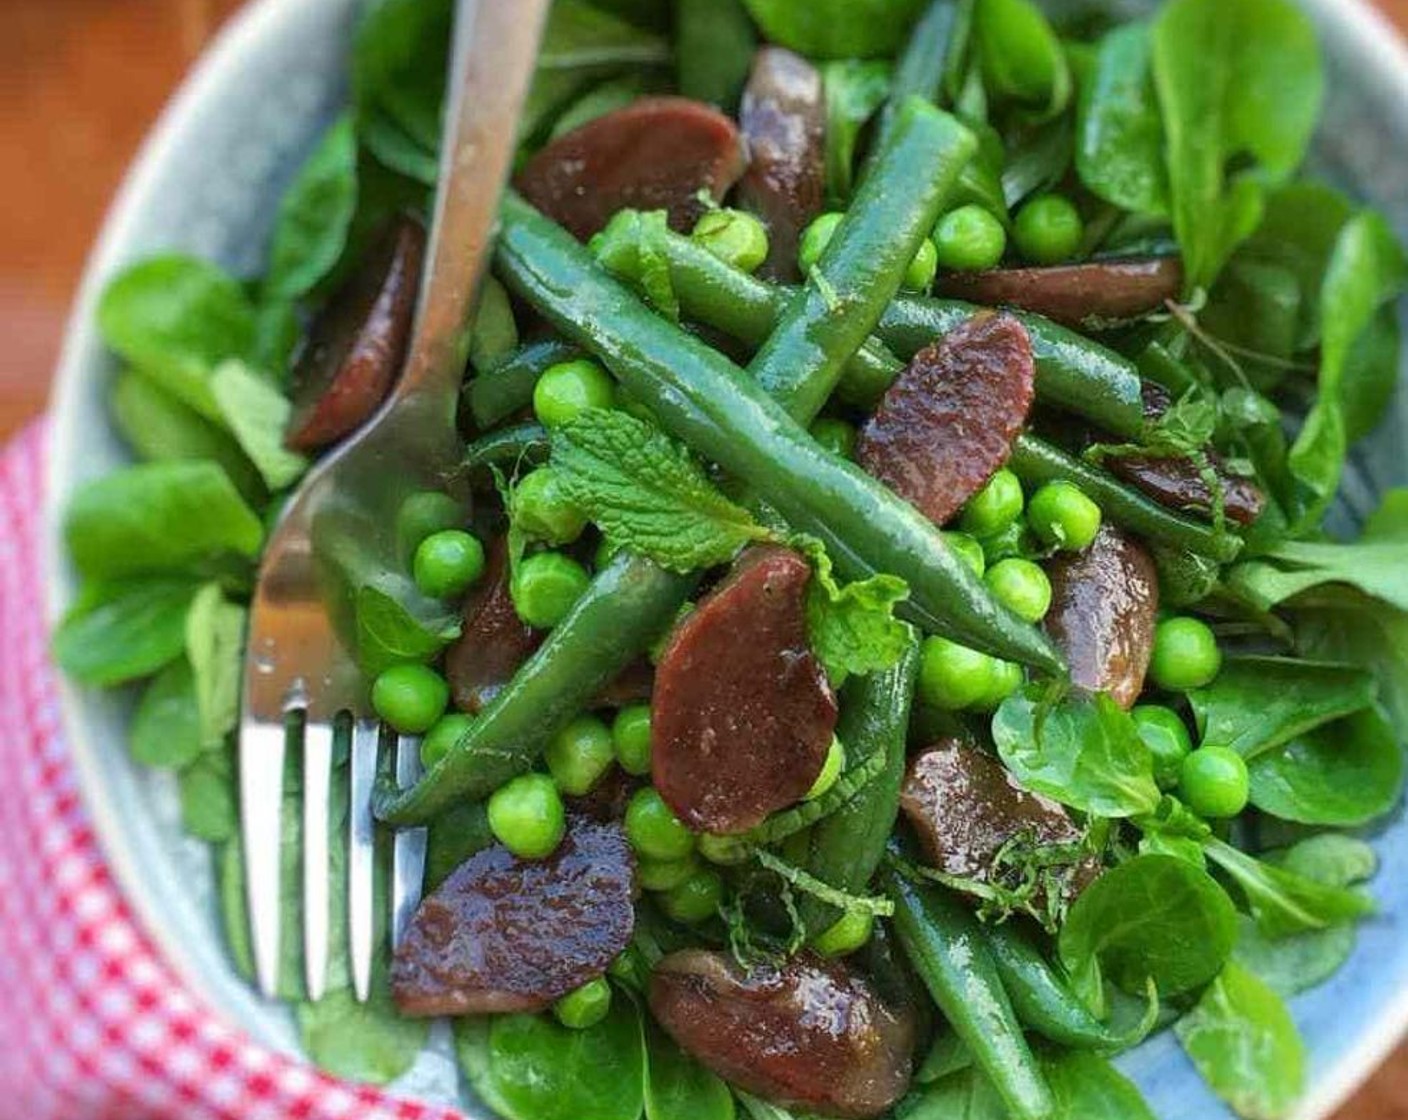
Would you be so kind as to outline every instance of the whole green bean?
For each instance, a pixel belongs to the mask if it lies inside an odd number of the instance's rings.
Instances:
[[[895,903],[894,926],[906,953],[936,1003],[1017,1120],[1051,1120],[1056,1105],[1038,1063],[1028,1045],[976,918],[942,888],[914,883],[893,868],[884,873],[887,892]]]
[[[721,354],[651,312],[632,292],[606,274],[581,245],[515,195],[504,202],[497,254],[498,267],[515,291],[565,334],[601,358],[630,392],[649,406],[665,429],[725,469],[799,529],[817,534],[830,548],[838,569],[851,580],[887,571],[906,581],[912,593],[903,610],[914,621],[964,644],[1050,672],[1064,673],[1064,664],[1047,637],[1002,607],[926,518],[851,462],[825,451],[762,388]]]
[[[533,390],[540,375],[550,366],[580,357],[581,350],[566,342],[551,339],[533,342],[521,347],[497,364],[468,382],[464,390],[464,396],[477,428],[482,431],[493,427],[531,403]]]
[[[463,470],[473,472],[492,465],[514,465],[520,463],[535,466],[547,460],[550,448],[548,432],[538,423],[525,423],[505,428],[498,428],[479,437],[467,445],[461,464]]]
[[[545,642],[471,725],[459,742],[410,789],[401,792],[385,781],[378,786],[373,804],[378,817],[397,826],[424,824],[458,802],[483,798],[509,779],[528,770],[551,737],[581,712],[594,696],[667,627],[696,582],[692,578],[675,575],[638,556],[621,552],[595,579],[564,620],[553,629]]]
[[[1219,533],[1211,526],[1175,514],[1144,495],[1124,485],[1108,473],[1075,457],[1029,433],[1022,433],[1016,440],[1007,465],[1030,489],[1058,479],[1073,483],[1098,504],[1108,519],[1153,543],[1176,547],[1226,563],[1236,558],[1242,546],[1240,538],[1229,532]]]

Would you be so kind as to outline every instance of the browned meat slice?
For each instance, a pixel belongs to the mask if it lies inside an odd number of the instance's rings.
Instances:
[[[1180,294],[1183,281],[1182,263],[1177,257],[1161,257],[1025,268],[1002,268],[970,273],[954,272],[941,275],[935,288],[940,295],[990,306],[1013,307],[1029,311],[1077,329],[1103,329],[1144,316]]]
[[[672,953],[655,965],[648,1002],[658,1021],[683,1048],[725,1080],[780,1105],[834,1117],[861,1118],[880,1115],[904,1094],[910,1082],[915,1032],[912,1016],[891,1011],[864,980],[837,963],[804,954],[779,965],[759,964],[745,972],[725,953],[694,949]]]
[[[1155,563],[1141,544],[1107,524],[1085,552],[1059,555],[1046,565],[1054,596],[1044,626],[1066,658],[1073,683],[1092,692],[1105,691],[1125,710],[1132,706],[1140,694],[1151,655],[1158,608],[1158,584]]]
[[[946,874],[985,882],[993,878],[995,856],[1008,842],[1023,834],[1036,844],[1065,844],[1079,842],[1082,834],[1059,804],[1021,788],[998,760],[978,748],[954,738],[944,738],[910,760],[900,804],[931,866]]]
[[[739,559],[730,575],[678,625],[657,667],[652,720],[652,781],[680,820],[695,830],[723,834],[740,833],[760,823],[770,813],[802,799],[821,771],[837,719],[837,701],[809,644],[803,599],[811,571],[806,562],[790,549],[752,548]]]
[[[823,207],[825,180],[825,100],[822,78],[815,66],[799,55],[780,47],[765,47],[757,52],[740,108],[740,124],[748,145],[749,167],[739,184],[739,199],[743,207],[758,215],[769,229],[769,255],[761,271],[770,278],[786,281],[798,277],[797,251],[801,233]]]
[[[981,312],[915,356],[883,398],[877,411],[859,432],[856,455],[860,465],[935,522],[943,525],[1008,460],[1013,442],[1026,421],[1034,395],[1034,364],[1029,335],[1013,316]]]
[[[537,648],[544,636],[523,623],[518,616],[510,597],[507,540],[501,536],[493,542],[488,551],[486,569],[480,581],[464,601],[462,634],[449,648],[446,655],[446,672],[456,706],[462,710],[477,713],[487,706]]]
[[[532,204],[583,240],[598,232],[620,209],[668,210],[672,228],[688,233],[703,208],[698,195],[702,189],[720,201],[746,168],[740,133],[730,118],[701,103],[678,97],[648,97],[591,121],[553,141],[534,156],[515,177],[515,186]]]
[[[313,324],[293,375],[293,411],[284,440],[291,449],[313,452],[351,434],[372,416],[391,388],[404,360],[421,272],[426,232],[417,218],[403,215],[392,224],[357,270],[335,294]]]
[[[629,942],[635,924],[631,893],[635,862],[620,826],[573,816],[558,851],[544,861],[522,861],[498,843],[472,856],[420,905],[395,955],[391,975],[392,992],[399,1010],[408,1017],[537,1011],[602,973]]]

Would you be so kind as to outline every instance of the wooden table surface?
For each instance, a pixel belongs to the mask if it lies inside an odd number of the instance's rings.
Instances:
[[[0,441],[43,409],[68,309],[86,253],[125,168],[162,103],[224,17],[239,6],[239,0],[0,0],[0,71],[7,91],[0,101],[0,200],[0,329],[7,351],[0,365]],[[1406,1045],[1333,1120],[1408,1120],[1408,1049]],[[1377,0],[1401,29],[1408,29],[1408,0]]]

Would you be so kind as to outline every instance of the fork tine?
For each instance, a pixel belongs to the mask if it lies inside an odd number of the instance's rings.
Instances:
[[[303,838],[304,846],[303,891],[305,980],[308,999],[313,1002],[320,1000],[326,991],[329,948],[329,826],[334,729],[330,723],[309,721],[304,729],[303,764]]]
[[[239,784],[248,913],[257,983],[262,995],[271,998],[276,994],[279,972],[281,869],[281,814],[284,766],[287,746],[285,725],[261,721],[244,726],[239,739]]]
[[[398,830],[395,835],[393,857],[392,906],[392,947],[399,946],[404,931],[420,902],[426,858],[427,830],[422,828]],[[421,776],[420,738],[405,736],[399,740],[396,758],[396,783],[402,789],[412,786]]]
[[[356,719],[353,724],[350,757],[350,781],[348,883],[349,946],[354,992],[358,1002],[365,1002],[369,995],[375,936],[374,881],[375,869],[374,824],[371,806],[373,786],[376,779],[380,732],[377,722],[370,719]]]

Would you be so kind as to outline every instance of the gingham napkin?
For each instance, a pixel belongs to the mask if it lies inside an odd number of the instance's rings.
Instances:
[[[0,1120],[454,1120],[460,1114],[392,1097],[380,1091],[339,1081],[259,1046],[222,1022],[188,993],[159,955],[119,893],[85,812],[62,731],[44,618],[40,518],[45,441],[43,425],[34,425],[0,454]]]

